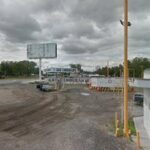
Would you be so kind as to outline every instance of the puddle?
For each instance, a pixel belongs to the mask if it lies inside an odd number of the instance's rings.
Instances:
[[[87,93],[81,93],[81,95],[85,96],[89,96],[91,94]]]

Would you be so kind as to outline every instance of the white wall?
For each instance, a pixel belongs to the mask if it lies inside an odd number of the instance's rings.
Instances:
[[[150,138],[150,88],[144,88],[144,125],[146,129],[149,136]],[[150,69],[146,70],[144,72],[144,79],[150,79]]]
[[[149,136],[150,138],[150,88],[145,88],[144,91],[144,125],[146,129]]]
[[[133,87],[144,88],[150,88],[150,79],[145,79],[143,80],[139,79],[135,79],[134,82],[129,82],[129,85]]]
[[[150,69],[148,69],[144,71],[144,79],[150,79]]]
[[[90,82],[91,84],[91,86],[96,87],[123,87],[123,79],[121,78],[91,78]]]

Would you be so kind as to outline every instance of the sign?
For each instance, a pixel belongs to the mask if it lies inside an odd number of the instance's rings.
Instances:
[[[99,87],[122,87],[123,85],[123,79],[121,78],[91,78],[90,82],[92,86]]]
[[[47,58],[45,59],[50,58],[56,58],[57,56],[57,44],[55,43],[46,43],[44,44],[31,44],[27,45],[27,57],[30,59],[38,59]]]

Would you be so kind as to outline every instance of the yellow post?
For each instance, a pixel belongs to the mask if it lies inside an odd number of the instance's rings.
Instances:
[[[127,138],[129,137],[128,130],[128,0],[124,0],[124,134]]]
[[[119,135],[119,128],[116,128],[115,135],[117,138]]]
[[[141,133],[137,132],[137,147],[140,148],[141,147],[140,138],[140,134]]]
[[[119,120],[118,117],[118,112],[115,113],[115,117],[116,129],[118,127],[117,124],[117,120]]]
[[[118,112],[116,112],[115,115],[115,125],[116,127],[115,132],[115,136],[118,137],[119,131],[119,121]]]

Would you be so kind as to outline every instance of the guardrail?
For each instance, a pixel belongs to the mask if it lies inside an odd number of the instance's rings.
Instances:
[[[63,84],[89,84],[89,82],[90,78],[84,78],[80,77],[82,78],[48,78],[48,80],[50,83],[54,83],[60,80]]]

